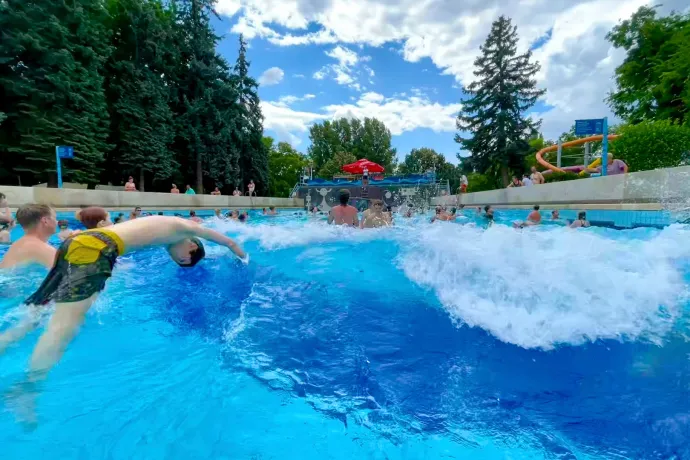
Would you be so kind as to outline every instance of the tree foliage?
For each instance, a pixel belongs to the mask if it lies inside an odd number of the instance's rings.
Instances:
[[[532,107],[545,91],[537,89],[534,77],[540,67],[538,63],[532,63],[530,50],[522,54],[517,53],[518,36],[517,29],[508,18],[502,16],[492,24],[491,32],[481,48],[481,54],[474,62],[476,80],[462,90],[469,98],[463,101],[463,107],[457,119],[457,127],[459,131],[455,138],[464,150],[471,152],[471,159],[474,169],[482,173],[499,174],[504,184],[508,183],[510,169],[520,169],[523,164],[523,158],[529,149],[528,138],[540,125],[525,116],[525,112]]]
[[[391,134],[387,127],[380,121],[374,118],[367,118],[363,120],[342,118],[338,120],[314,124],[310,129],[311,146],[309,148],[309,154],[314,164],[315,169],[320,172],[325,165],[338,154],[346,152],[351,154],[355,157],[354,161],[364,158],[382,165],[387,172],[393,171],[395,164],[396,150],[391,145]]]
[[[690,21],[690,14],[674,14],[664,17],[657,17],[655,8],[645,6],[636,11],[630,19],[620,22],[606,37],[617,48],[623,48],[627,53],[626,59],[615,71],[617,89],[608,96],[608,101],[614,113],[628,122],[637,123],[647,120],[670,120],[680,123],[687,121],[690,108]]]
[[[6,116],[0,127],[0,182],[29,185],[55,179],[55,145],[74,145],[75,158],[62,163],[65,180],[96,184],[102,181],[120,184],[130,175],[135,176],[140,190],[169,190],[170,181],[193,184],[199,193],[214,186],[231,188],[254,179],[259,193],[268,189],[268,153],[261,141],[263,128],[256,83],[250,75],[245,42],[240,38],[237,63],[233,68],[215,51],[220,38],[213,33],[214,0],[72,0],[68,2],[7,0],[0,3],[0,112]]]
[[[357,157],[351,153],[344,151],[338,151],[324,164],[317,171],[317,176],[324,178],[331,178],[336,175],[342,174],[342,166],[357,161]]]
[[[628,165],[630,172],[680,166],[688,163],[690,152],[690,126],[674,124],[669,120],[662,120],[658,121],[648,121],[635,125],[625,125],[620,128],[620,137],[610,144],[611,151],[615,157],[624,160]]]
[[[414,148],[398,166],[398,174],[420,174],[431,170],[436,171],[437,180],[448,181],[452,192],[458,189],[462,173],[461,169],[452,164],[448,163],[443,155],[430,148],[423,147],[418,149]]]
[[[269,195],[279,197],[288,197],[292,189],[299,181],[300,175],[304,167],[308,165],[308,161],[306,157],[298,152],[289,144],[285,142],[281,142],[274,146],[274,140],[269,137],[264,137],[263,142],[266,149],[269,153]]]
[[[107,13],[102,3],[89,0],[75,0],[68,2],[8,0],[0,3],[0,109],[8,117],[0,126],[0,156],[15,176],[27,183],[47,182],[55,171],[55,145],[73,145],[79,153],[70,163],[64,178],[76,181],[96,181],[104,154],[108,149],[108,113],[103,85],[103,66],[111,52],[109,31],[105,25]]]

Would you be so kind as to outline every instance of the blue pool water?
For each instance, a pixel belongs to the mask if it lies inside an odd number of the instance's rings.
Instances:
[[[325,225],[323,218],[310,218],[283,211],[279,217],[252,216],[247,225],[208,218],[207,224],[239,240],[252,257],[248,267],[232,259],[222,247],[207,245],[207,259],[192,271],[176,267],[161,248],[139,251],[122,257],[103,295],[90,312],[82,330],[44,384],[37,405],[38,427],[26,431],[6,404],[0,405],[0,446],[2,458],[223,459],[324,459],[574,458],[690,459],[690,297],[690,227],[570,230],[557,223],[518,232],[508,225],[528,211],[498,211],[497,224],[487,230],[471,210],[457,223],[428,224],[428,218],[397,219],[395,228],[362,231]],[[19,303],[37,287],[47,271],[34,267],[0,274],[0,330],[26,313]],[[20,380],[40,330],[0,356],[0,395]]]

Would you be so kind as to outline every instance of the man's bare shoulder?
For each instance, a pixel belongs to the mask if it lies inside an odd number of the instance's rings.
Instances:
[[[0,262],[0,268],[8,268],[20,264],[32,262],[36,262],[44,264],[55,255],[56,249],[47,243],[38,238],[29,236],[24,236],[12,244],[6,253],[4,257]]]

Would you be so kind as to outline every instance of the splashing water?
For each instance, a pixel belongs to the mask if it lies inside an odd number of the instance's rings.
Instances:
[[[326,225],[321,218],[286,216],[267,218],[254,215],[248,224],[210,219],[206,224],[239,240],[252,257],[248,267],[234,260],[224,248],[208,244],[207,259],[192,271],[175,267],[162,250],[138,251],[121,259],[108,286],[61,363],[47,381],[39,406],[42,423],[34,434],[20,434],[7,413],[0,411],[0,440],[9,458],[36,458],[49,448],[58,457],[68,458],[78,450],[86,455],[120,458],[283,458],[286,451],[300,458],[605,458],[687,458],[690,454],[686,441],[690,428],[687,389],[690,384],[688,282],[690,275],[690,226],[618,231],[598,228],[573,230],[551,224],[519,231],[500,223],[526,215],[499,211],[499,223],[488,229],[471,211],[457,223],[429,224],[427,216],[396,220],[396,227],[364,231]],[[43,272],[0,274],[0,329],[22,317],[17,304],[39,284]],[[28,340],[0,356],[0,391],[5,391],[24,366],[34,343]]]

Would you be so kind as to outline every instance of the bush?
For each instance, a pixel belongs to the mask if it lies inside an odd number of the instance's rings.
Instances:
[[[567,181],[580,179],[585,178],[590,176],[587,174],[583,176],[578,176],[580,175],[572,172],[555,172],[555,171],[548,174],[544,174],[545,181],[546,183]]]
[[[687,156],[690,149],[690,126],[677,125],[668,120],[642,122],[636,125],[625,125],[621,127],[620,132],[621,136],[610,144],[610,150],[615,158],[621,159],[627,163],[630,172],[680,166],[687,162]]]
[[[468,184],[467,193],[479,192],[482,191],[493,190],[499,188],[495,182],[496,181],[492,178],[483,174],[477,173],[470,173],[466,175],[468,179]]]

